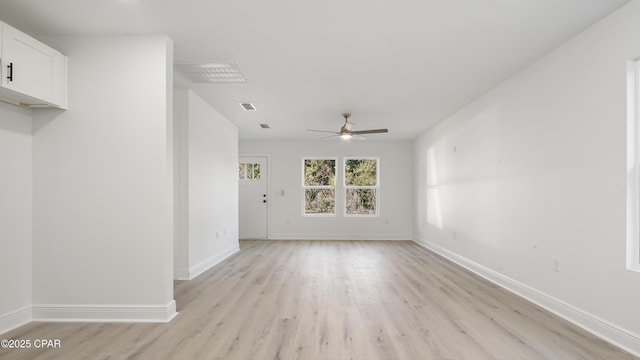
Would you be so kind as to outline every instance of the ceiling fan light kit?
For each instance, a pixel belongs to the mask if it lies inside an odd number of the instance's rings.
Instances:
[[[388,133],[388,129],[373,129],[367,130],[353,131],[352,129],[355,124],[348,121],[348,120],[351,115],[350,113],[343,113],[342,115],[345,121],[341,128],[339,132],[320,130],[307,129],[307,131],[318,132],[322,132],[336,134],[321,138],[322,139],[327,139],[339,136],[343,139],[347,140],[352,138],[353,136],[357,136],[361,138],[367,138],[363,135],[367,134],[371,134]]]

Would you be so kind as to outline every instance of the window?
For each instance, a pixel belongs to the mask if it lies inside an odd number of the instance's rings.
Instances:
[[[238,171],[240,180],[260,180],[261,176],[260,169],[260,163],[239,163],[239,167]]]
[[[378,170],[379,162],[377,158],[345,158],[344,163],[345,210],[345,215],[352,216],[374,216],[378,215],[378,203],[379,187]]]
[[[319,159],[305,158],[303,161],[303,180],[304,202],[304,215],[335,215],[335,197],[336,175],[336,159]]]

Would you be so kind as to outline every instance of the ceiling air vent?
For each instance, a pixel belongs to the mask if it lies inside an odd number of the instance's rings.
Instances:
[[[195,83],[242,83],[246,82],[246,79],[240,70],[239,66],[234,61],[226,60],[221,61],[209,62],[200,62],[190,61],[176,62],[174,66],[176,70]]]
[[[254,111],[256,110],[255,106],[251,103],[239,103],[242,108],[246,111]]]
[[[271,127],[267,124],[260,124],[260,127],[264,129],[268,129]]]

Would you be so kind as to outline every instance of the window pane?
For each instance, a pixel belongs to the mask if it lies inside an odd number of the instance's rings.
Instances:
[[[254,165],[253,163],[253,179],[256,180],[260,180],[260,165],[259,163],[255,163]]]
[[[254,164],[250,163],[247,163],[246,166],[246,179],[251,180],[253,179],[253,170]]]
[[[305,189],[305,214],[335,214],[335,189]]]
[[[345,162],[345,184],[348,186],[377,186],[377,160],[373,159],[347,159]]]
[[[239,178],[240,180],[244,180],[246,177],[246,173],[245,164],[243,163],[239,163],[239,171],[238,169]]]
[[[318,160],[314,159],[305,159],[304,162],[305,169],[304,170],[304,186],[335,186],[336,179],[335,170],[335,160],[328,160],[322,159]]]
[[[346,189],[346,214],[351,215],[376,215],[376,205],[377,189]]]

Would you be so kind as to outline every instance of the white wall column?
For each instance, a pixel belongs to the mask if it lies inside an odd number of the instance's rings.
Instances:
[[[111,37],[54,37],[48,42],[69,56],[68,111],[46,110],[34,112],[33,145],[34,185],[33,262],[33,315],[36,320],[119,321],[169,321],[175,314],[173,295],[172,172],[170,135],[172,112],[172,43],[164,36],[115,36]]]

